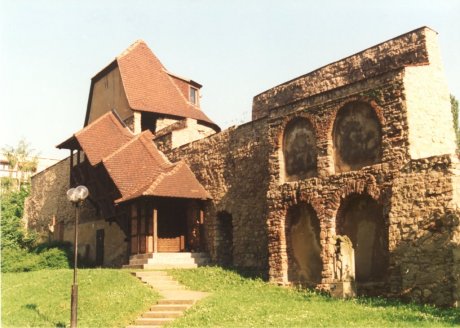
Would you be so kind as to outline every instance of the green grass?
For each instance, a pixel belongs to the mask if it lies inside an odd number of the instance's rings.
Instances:
[[[70,322],[70,293],[72,281],[72,270],[41,270],[41,271],[18,273],[3,273],[2,278],[2,290],[1,294],[2,306],[2,327],[61,327],[68,326]],[[124,270],[96,269],[85,269],[78,272],[79,294],[78,327],[124,327],[149,308],[158,299],[158,295]]]
[[[340,300],[308,291],[283,288],[271,285],[259,279],[248,279],[234,272],[215,267],[209,267],[190,270],[170,270],[173,276],[191,289],[212,292],[211,296],[203,300],[196,306],[187,312],[187,315],[173,322],[170,327],[325,327],[451,327],[460,325],[460,311],[456,309],[441,309],[430,306],[415,305],[375,298],[361,298],[350,300]]]

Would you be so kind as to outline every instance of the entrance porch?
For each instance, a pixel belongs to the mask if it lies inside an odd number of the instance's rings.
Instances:
[[[198,200],[178,198],[156,197],[146,197],[134,200],[129,206],[129,229],[130,233],[129,240],[129,254],[131,257],[145,254],[166,253],[193,252],[202,252],[206,250],[204,234],[204,219],[203,202]]]

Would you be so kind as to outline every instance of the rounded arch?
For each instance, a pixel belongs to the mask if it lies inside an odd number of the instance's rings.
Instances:
[[[338,110],[334,123],[332,135],[334,151],[335,169],[336,173],[360,169],[360,168],[380,162],[382,157],[382,130],[381,123],[374,108],[368,103],[360,101],[355,101],[346,104]]]
[[[283,164],[282,166],[284,173],[285,181],[294,181],[312,177],[317,175],[317,156],[316,135],[315,130],[310,120],[304,117],[296,117],[289,121],[285,127],[282,136],[282,156],[281,160]]]
[[[306,203],[299,203],[287,209],[285,229],[288,263],[288,280],[292,283],[298,283],[309,286],[314,287],[321,282],[323,266],[321,255],[320,232],[320,222],[316,213],[311,205]]]
[[[352,194],[343,199],[336,216],[336,234],[348,236],[352,242],[355,254],[355,273],[357,282],[375,282],[382,281],[385,276],[388,263],[388,229],[383,214],[383,207],[377,201],[367,194]]]

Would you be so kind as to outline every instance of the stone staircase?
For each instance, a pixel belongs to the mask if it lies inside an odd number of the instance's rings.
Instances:
[[[133,274],[142,281],[158,291],[163,298],[159,300],[157,304],[153,305],[149,310],[136,320],[134,325],[129,326],[126,328],[148,328],[159,327],[172,321],[176,318],[182,316],[184,312],[195,304],[199,300],[207,296],[208,293],[186,290],[185,287],[172,278],[164,271],[144,271],[142,272],[134,272]]]
[[[134,269],[161,269],[184,268],[197,268],[195,267],[206,265],[210,263],[209,255],[205,253],[178,252],[176,253],[155,253],[139,254],[130,256],[129,264],[123,266],[123,268]]]

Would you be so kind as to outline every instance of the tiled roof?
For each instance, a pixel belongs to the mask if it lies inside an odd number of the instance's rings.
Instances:
[[[91,165],[95,166],[97,164],[105,157],[109,155],[135,137],[128,128],[124,127],[112,112],[108,112],[81,130],[74,134],[71,138],[57,146],[59,148],[67,148],[65,144],[70,144],[75,138],[87,157]]]
[[[115,201],[119,203],[142,196],[153,196],[187,198],[203,199],[210,198],[208,194],[197,180],[185,163],[172,164],[168,160],[156,147],[152,140],[154,136],[150,131],[146,130],[112,154],[103,160],[103,164],[112,179],[123,197]]]
[[[140,190],[136,195],[132,195],[128,198],[135,198],[132,196],[147,196],[170,197],[182,198],[203,199],[209,199],[211,198],[209,194],[197,180],[195,176],[186,163],[181,161],[175,164],[173,168],[159,175],[145,190]]]
[[[139,40],[121,54],[116,58],[125,91],[130,107],[135,110],[151,112],[200,120],[211,124],[217,127],[217,125],[211,120],[199,109],[193,105],[186,99],[172,79],[162,64],[144,42]]]

